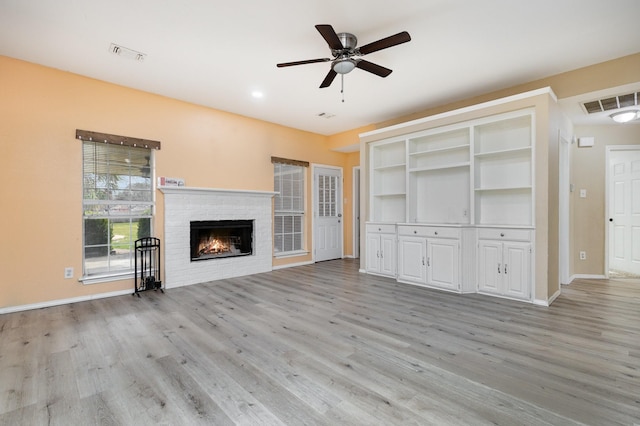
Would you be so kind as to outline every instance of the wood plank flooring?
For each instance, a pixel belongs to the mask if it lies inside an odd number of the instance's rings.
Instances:
[[[0,316],[0,425],[548,425],[640,425],[640,280],[580,280],[564,288],[561,296],[549,308],[479,295],[458,295],[397,283],[393,280],[358,273],[357,261],[339,260],[168,290],[165,294],[146,292],[141,298],[124,296]]]

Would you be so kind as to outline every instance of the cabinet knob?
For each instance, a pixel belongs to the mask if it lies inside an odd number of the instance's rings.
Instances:
[[[506,235],[503,233],[501,233],[500,236],[503,237]]]
[[[378,231],[381,231],[381,228],[378,228]]]
[[[433,233],[436,235],[438,235],[438,232],[436,231]]]
[[[413,234],[417,234],[417,230],[412,231],[415,233]]]

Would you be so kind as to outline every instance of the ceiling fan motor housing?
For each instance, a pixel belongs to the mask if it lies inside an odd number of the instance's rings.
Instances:
[[[337,35],[342,44],[344,48],[342,51],[337,50],[333,52],[334,56],[339,56],[346,53],[353,53],[353,52],[357,45],[357,39],[355,35],[348,33],[342,32],[344,33],[338,33]]]

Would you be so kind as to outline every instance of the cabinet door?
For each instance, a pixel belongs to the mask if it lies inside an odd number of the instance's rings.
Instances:
[[[480,240],[478,247],[478,291],[499,294],[501,293],[502,279],[502,243],[494,241]]]
[[[455,290],[459,290],[459,246],[457,240],[440,239],[436,238],[427,240],[427,284],[447,289]]]
[[[422,284],[426,284],[426,239],[424,238],[407,236],[399,238],[398,243],[398,280]]]
[[[376,233],[367,233],[366,236],[367,245],[366,258],[366,270],[369,272],[380,273],[380,252],[381,248],[380,243],[380,235]]]
[[[503,294],[510,297],[529,300],[530,298],[530,287],[529,283],[530,271],[530,243],[505,242],[503,250],[503,277],[504,285]]]
[[[380,273],[391,276],[395,276],[397,259],[396,252],[396,239],[395,235],[389,234],[382,234],[380,237],[381,250],[380,251]]]

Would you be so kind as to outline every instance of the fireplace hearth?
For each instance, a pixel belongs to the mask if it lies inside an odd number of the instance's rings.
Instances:
[[[213,220],[209,221],[190,221],[191,261],[198,261],[212,259],[253,255],[253,220]]]

